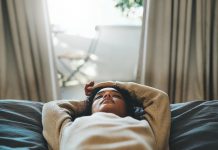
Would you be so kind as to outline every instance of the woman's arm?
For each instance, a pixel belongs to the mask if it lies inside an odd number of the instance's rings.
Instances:
[[[170,133],[171,117],[169,101],[168,95],[164,92],[160,90],[147,86],[131,82],[124,83],[122,82],[116,82],[116,86],[128,90],[132,96],[134,96],[141,103],[142,103],[145,113],[144,117],[149,123],[150,124],[155,136],[157,145],[157,150],[165,150],[169,149],[169,137]]]
[[[151,87],[131,82],[114,82],[108,81],[110,82],[103,82],[95,85],[93,88],[102,87],[113,86],[117,86],[122,89],[128,90],[131,95],[132,96],[138,100],[138,102],[142,104],[144,109],[145,113],[144,117],[149,123],[152,129],[156,139],[155,139],[157,146],[157,150],[166,150],[169,148],[168,143],[170,131],[171,117],[168,95],[162,91]]]
[[[68,125],[71,124],[73,119],[81,113],[85,111],[86,105],[86,101],[66,100],[55,100],[57,101],[52,101],[44,104],[42,111],[42,120],[43,130],[43,134],[48,143],[49,147],[49,149],[58,150],[59,150],[61,135],[63,127]]]

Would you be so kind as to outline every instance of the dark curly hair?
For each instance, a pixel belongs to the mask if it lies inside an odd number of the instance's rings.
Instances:
[[[137,104],[136,105],[136,100],[135,100],[131,97],[129,92],[126,90],[122,89],[118,87],[110,86],[112,87],[103,87],[94,89],[91,94],[87,99],[88,101],[88,105],[86,114],[89,115],[93,114],[92,113],[92,108],[93,100],[95,96],[98,92],[99,91],[104,88],[113,88],[117,90],[123,97],[125,101],[127,113],[127,116],[130,116],[136,119],[139,119],[137,115],[136,117],[135,111],[135,107]]]

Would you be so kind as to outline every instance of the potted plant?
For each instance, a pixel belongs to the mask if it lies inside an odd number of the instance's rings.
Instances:
[[[143,8],[144,0],[114,0],[116,1],[115,3],[115,7],[119,8],[127,17],[131,16],[142,17],[143,12]]]

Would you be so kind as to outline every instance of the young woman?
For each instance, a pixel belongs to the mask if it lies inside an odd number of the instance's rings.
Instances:
[[[108,82],[104,82],[94,85],[94,81],[85,86],[85,92],[89,99],[82,101],[68,100],[54,101],[47,103],[43,106],[42,118],[43,128],[43,134],[48,143],[49,147],[52,149],[75,150],[73,149],[90,150],[114,149],[125,150],[131,149],[158,150],[168,150],[168,143],[170,127],[170,113],[168,96],[163,92],[157,89],[147,86],[131,82]],[[142,120],[138,120],[134,110],[135,105],[142,106],[144,113]]]

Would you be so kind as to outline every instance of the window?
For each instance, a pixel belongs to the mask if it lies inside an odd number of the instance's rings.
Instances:
[[[48,4],[53,40],[54,48],[56,56],[59,80],[62,87],[70,87],[84,84],[88,81],[92,80],[96,81],[113,80],[130,81],[135,81],[135,74],[137,63],[140,40],[141,19],[142,13],[142,8],[135,10],[128,17],[117,8],[115,6],[116,1],[112,0],[48,0]]]

